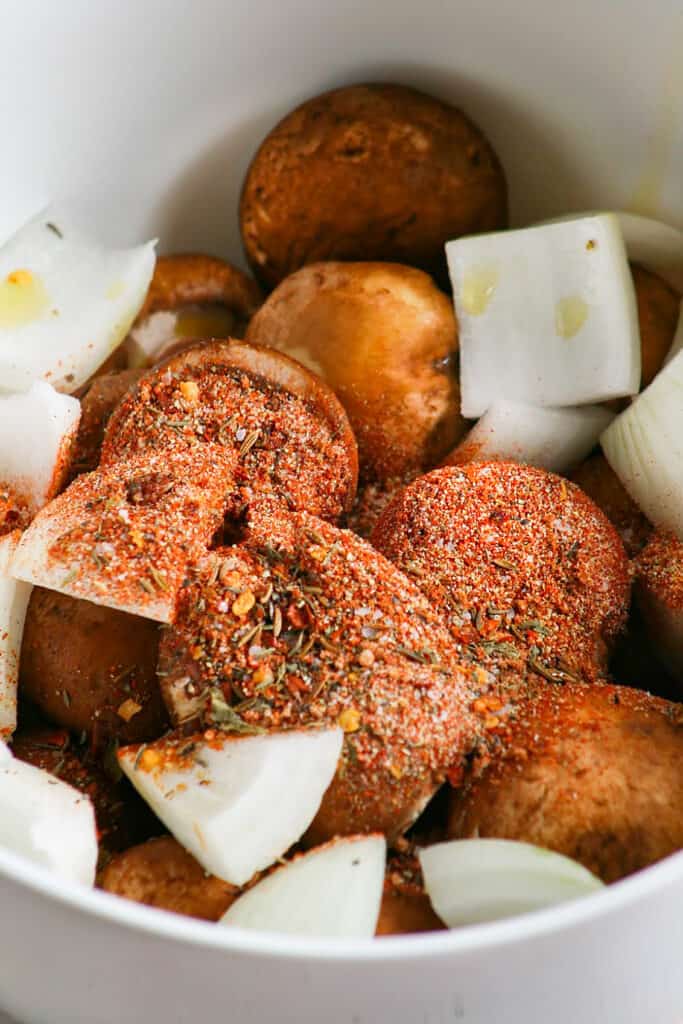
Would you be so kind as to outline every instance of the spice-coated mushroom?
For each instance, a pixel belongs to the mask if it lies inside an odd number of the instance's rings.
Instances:
[[[456,444],[466,427],[459,413],[460,397],[457,367],[458,338],[452,303],[423,272],[399,264],[327,262],[310,265],[284,279],[250,322],[246,340],[283,351],[319,374],[335,392],[346,409],[358,442],[361,476],[377,481],[431,468]]]
[[[101,374],[92,380],[81,400],[81,416],[75,441],[70,466],[70,474],[72,479],[81,473],[93,471],[99,463],[101,448],[108,421],[121,400],[139,379],[143,370],[129,369]]]
[[[572,857],[609,883],[661,859],[683,846],[683,717],[680,706],[624,686],[568,686],[539,688],[534,698],[518,706],[510,738],[500,755],[474,763],[463,785],[451,798],[449,833],[452,838],[487,837],[521,840],[543,846]]]
[[[274,504],[255,509],[241,545],[213,552],[194,583],[184,589],[175,624],[165,632],[160,649],[160,669],[165,697],[172,717],[198,720],[204,727],[243,731],[290,728],[311,724],[338,724],[346,732],[340,765],[307,836],[311,845],[344,833],[382,831],[395,837],[409,826],[444,779],[446,770],[466,754],[475,739],[477,721],[472,709],[473,675],[458,665],[452,641],[437,616],[416,587],[361,539],[304,513],[289,515]]]
[[[276,496],[291,508],[302,508],[333,519],[352,506],[357,480],[357,446],[346,415],[337,398],[323,382],[286,355],[234,340],[197,345],[176,355],[144,375],[110,418],[100,461],[105,467],[132,453],[163,452],[172,460],[176,454],[211,449],[217,462],[227,459],[236,463],[234,504],[247,504],[256,497]]]
[[[176,596],[190,566],[225,532],[239,531],[239,519],[254,500],[273,496],[290,508],[307,508],[334,519],[353,504],[357,478],[357,448],[346,414],[333,393],[303,367],[282,354],[234,341],[205,344],[184,351],[146,374],[125,397],[109,421],[97,471],[80,476],[39,515],[23,537],[15,563],[22,578],[63,593],[167,623],[173,619]]]
[[[618,534],[599,509],[575,485],[540,469],[500,461],[439,469],[415,481],[399,493],[380,518],[372,536],[374,545],[409,575],[444,616],[464,656],[498,675],[509,673],[515,681],[523,671],[556,683],[572,678],[592,679],[605,672],[608,652],[625,621],[630,591],[629,565]]]
[[[312,98],[287,115],[264,139],[248,170],[240,203],[242,236],[248,260],[257,278],[270,288],[304,264],[326,259],[395,261],[419,267],[446,281],[444,242],[463,235],[503,228],[507,222],[507,186],[498,158],[480,129],[459,109],[407,86],[371,83],[342,88]]]
[[[683,683],[683,543],[671,533],[655,532],[635,561],[634,595],[642,614],[648,635],[658,657],[673,675],[679,686]]]

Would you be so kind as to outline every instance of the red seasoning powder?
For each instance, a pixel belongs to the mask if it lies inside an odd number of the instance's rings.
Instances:
[[[683,676],[683,543],[670,532],[652,533],[651,538],[634,563],[635,572],[634,593],[642,614],[650,640],[657,657],[672,673],[679,682]]]
[[[683,544],[675,535],[665,532],[657,532],[652,535],[648,543],[635,561],[636,583],[638,589],[652,594],[659,603],[676,612],[683,612]]]
[[[680,769],[683,752],[683,707],[641,691],[621,686],[568,684],[562,687],[544,686],[520,706],[509,740],[497,757],[472,760],[461,788],[450,795],[449,834],[452,838],[491,837],[523,841],[558,851],[582,863],[606,882],[614,881],[674,852],[683,845],[683,774]]]
[[[200,557],[223,522],[224,511],[233,490],[232,471],[227,459],[219,464],[209,447],[197,451],[172,454],[147,452],[78,478],[39,514],[24,539],[40,538],[46,555],[42,576],[50,589],[163,621],[171,621],[176,595],[185,578],[189,566]]]
[[[642,550],[652,532],[652,526],[629,495],[605,458],[603,454],[596,454],[587,459],[571,474],[571,478],[594,502],[614,525],[622,540],[629,556],[634,557]]]
[[[406,477],[394,477],[382,482],[367,481],[360,484],[354,505],[347,518],[348,527],[359,536],[365,539],[369,538],[379,518],[390,502],[402,488],[415,478],[414,474]]]
[[[319,842],[334,835],[377,830],[396,836],[415,819],[453,764],[459,765],[474,743],[477,720],[472,708],[477,674],[458,665],[455,646],[436,613],[412,583],[361,539],[305,513],[288,515],[272,503],[253,511],[244,544],[211,553],[196,581],[184,590],[176,622],[163,636],[160,651],[160,677],[171,716],[211,731],[247,732],[338,723],[346,735],[340,766],[308,837]]]
[[[27,527],[31,519],[31,513],[27,502],[15,493],[11,487],[0,483],[0,536],[4,536],[18,529],[22,530]]]
[[[496,462],[439,469],[421,478],[401,492],[383,514],[372,536],[373,544],[411,577],[447,620],[462,657],[483,666],[494,677],[529,674],[556,683],[581,678],[592,680],[605,672],[609,648],[624,624],[628,606],[630,582],[628,562],[617,532],[597,507],[574,485],[548,472],[512,463]]]
[[[280,353],[259,349],[242,342],[215,342],[188,349],[146,375],[125,398],[109,422],[100,463],[104,467],[130,455],[146,452],[188,453],[209,445],[215,448],[217,459],[224,453],[235,465],[235,483],[245,506],[258,497],[273,496],[291,509],[304,509],[334,521],[353,504],[357,480],[357,451],[346,415],[333,393],[310,373]]]

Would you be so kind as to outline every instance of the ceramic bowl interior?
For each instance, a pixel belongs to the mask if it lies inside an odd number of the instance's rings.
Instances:
[[[589,208],[628,208],[683,225],[683,25],[679,0],[659,0],[646,8],[635,0],[577,0],[560,6],[539,0],[511,3],[429,0],[331,3],[295,0],[254,4],[252,0],[146,0],[134,5],[115,0],[71,0],[61,5],[25,0],[3,11],[0,38],[3,137],[0,200],[0,239],[47,201],[66,198],[85,210],[95,228],[114,241],[127,242],[158,235],[162,250],[199,249],[242,261],[236,210],[243,174],[260,138],[293,104],[323,89],[354,81],[395,80],[417,86],[460,104],[489,134],[509,175],[513,223]],[[31,865],[0,851],[0,874],[52,900],[186,942],[272,956],[401,959],[518,942],[533,935],[572,927],[648,900],[657,891],[683,892],[683,854],[580,902],[516,920],[449,933],[362,943],[325,943],[237,933],[170,916],[59,882]]]

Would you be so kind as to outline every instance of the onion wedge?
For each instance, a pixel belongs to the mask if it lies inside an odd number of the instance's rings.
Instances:
[[[94,810],[89,798],[48,772],[12,757],[7,747],[2,743],[0,750],[0,845],[37,863],[50,869],[64,878],[90,886],[94,884],[98,851]]]
[[[123,748],[119,753],[119,765],[146,802],[181,844],[211,873],[234,885],[243,885],[258,871],[269,866],[299,839],[313,819],[336,770],[343,736],[340,728],[308,729],[239,736],[218,731],[212,740],[202,734],[189,738],[170,737],[147,745]]]
[[[601,406],[587,406],[572,408],[558,408],[542,407],[502,400],[493,403],[450,456],[444,461],[451,466],[474,461],[512,461],[533,466],[557,473],[565,473],[583,460],[597,443],[600,435],[614,418],[614,413]]]
[[[80,420],[80,404],[77,399],[58,393],[51,385],[38,380],[24,393],[0,396],[0,480],[26,502],[31,513],[35,514],[60,489],[67,471],[71,444]]]
[[[264,878],[235,901],[221,919],[221,924],[247,929],[310,937],[365,938],[373,936],[377,925],[383,889],[387,841],[381,835],[363,835],[338,838],[297,857]]]
[[[624,211],[585,211],[543,220],[538,225],[563,223],[582,218],[599,216],[610,213],[617,218],[629,260],[641,264],[664,280],[679,292],[683,292],[683,232],[669,224],[650,218]]]
[[[618,221],[613,215],[601,215],[514,231],[468,237],[449,242],[446,247],[460,336],[462,412],[465,417],[480,417],[495,400],[508,399],[544,406],[577,406],[635,394],[639,388],[641,368],[640,345],[635,292]]]
[[[34,380],[43,379],[60,391],[73,393],[93,374],[125,337],[145,298],[155,265],[154,242],[122,250],[108,249],[82,232],[67,211],[49,207],[17,231],[0,250],[0,391],[24,391]]]
[[[683,300],[681,300],[679,315],[676,331],[669,351],[666,358],[664,365],[670,362],[683,348]]]
[[[564,856],[530,844],[508,840],[484,839],[465,839],[436,844],[418,852],[426,889],[437,915],[451,928],[512,917],[587,895],[603,887],[603,883],[580,864]]]
[[[679,352],[659,373],[651,384],[633,402],[626,410],[616,417],[600,438],[606,458],[630,495],[649,520],[661,529],[670,530],[683,540],[683,352]]]

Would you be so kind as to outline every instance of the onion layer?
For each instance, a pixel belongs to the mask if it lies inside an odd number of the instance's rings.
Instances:
[[[508,840],[486,839],[467,839],[440,843],[421,850],[419,854],[426,889],[436,913],[451,928],[515,916],[564,902],[594,892],[604,884],[584,867],[567,857],[530,844]]]
[[[626,410],[616,417],[600,438],[606,458],[630,495],[650,521],[661,528],[670,530],[683,540],[683,352],[679,352],[660,372],[653,381]]]

